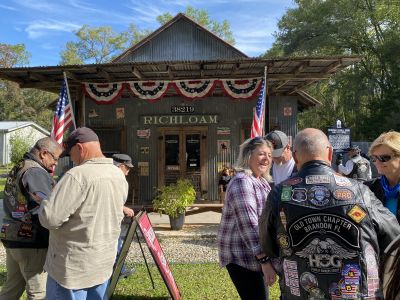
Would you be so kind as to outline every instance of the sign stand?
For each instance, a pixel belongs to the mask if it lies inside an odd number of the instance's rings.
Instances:
[[[138,242],[141,250],[142,255],[144,259],[145,263],[149,276],[151,280],[153,289],[155,289],[155,286],[154,281],[152,277],[151,272],[148,265],[147,260],[144,253],[139,237],[138,233],[136,230],[135,232],[137,239]]]
[[[120,253],[117,258],[107,291],[107,296],[109,300],[113,294],[126,258],[135,233],[145,262],[148,273],[152,283],[153,289],[155,289],[155,285],[141,244],[137,230],[138,227],[143,236],[156,265],[164,281],[173,300],[180,300],[181,294],[170,270],[169,266],[162,249],[156,237],[149,218],[145,210],[141,211],[134,217],[129,225]]]

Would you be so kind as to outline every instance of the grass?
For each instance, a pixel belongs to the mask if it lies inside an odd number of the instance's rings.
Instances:
[[[6,178],[0,178],[0,199],[3,199],[4,197],[4,188],[6,180]],[[7,170],[5,167],[0,167],[0,175],[5,174],[7,174],[10,170],[10,166]]]
[[[206,264],[170,264],[171,271],[175,279],[181,293],[183,300],[214,300],[227,299],[231,300],[240,299],[230,279],[226,269],[222,269],[215,263],[210,263]],[[135,264],[133,267],[137,270],[130,278],[119,281],[112,299],[119,300],[149,300],[147,299],[162,300],[171,299],[168,291],[160,275],[156,266],[152,265],[149,266],[155,285],[155,289],[153,289],[145,264]],[[277,282],[270,290],[270,299],[274,300],[279,298],[279,288]],[[2,286],[6,278],[5,268],[0,266],[0,285]],[[26,299],[25,295],[22,299]]]

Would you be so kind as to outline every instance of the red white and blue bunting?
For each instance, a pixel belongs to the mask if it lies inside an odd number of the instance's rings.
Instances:
[[[92,99],[99,104],[111,104],[118,100],[122,93],[124,89],[124,83],[101,83],[97,84],[93,83],[84,83],[83,85],[85,93]]]
[[[184,80],[180,81],[174,81],[175,85],[174,86],[177,92],[184,97],[190,99],[203,98],[211,94],[213,91],[217,83],[217,80]]]
[[[169,83],[170,82],[164,81],[147,81],[143,82],[128,82],[128,86],[131,92],[136,96],[141,99],[143,99],[151,101],[155,101],[161,99],[167,91]]]
[[[100,104],[110,104],[117,101],[126,87],[137,97],[152,102],[162,99],[170,88],[175,88],[176,92],[185,98],[193,100],[208,97],[219,84],[226,94],[233,99],[249,99],[253,98],[259,94],[261,86],[262,78],[253,78],[251,79],[242,79],[238,80],[230,79],[211,79],[164,81],[146,81],[128,82],[110,83],[104,84],[84,83],[83,86],[85,93],[96,102]]]
[[[224,90],[231,98],[236,99],[248,99],[253,97],[259,94],[261,86],[261,79],[253,78],[255,79],[251,79],[233,80],[229,79],[221,80]]]

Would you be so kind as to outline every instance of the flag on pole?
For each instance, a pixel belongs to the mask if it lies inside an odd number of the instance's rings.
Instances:
[[[69,95],[68,86],[66,78],[64,78],[57,105],[57,106],[53,120],[51,135],[60,145],[63,140],[63,136],[66,131],[71,125],[75,126],[75,122],[72,108]]]
[[[264,120],[265,108],[265,96],[264,98],[265,90],[265,81],[263,78],[261,84],[261,89],[257,104],[253,112],[253,118],[251,130],[251,135],[250,137],[252,138],[263,135]]]

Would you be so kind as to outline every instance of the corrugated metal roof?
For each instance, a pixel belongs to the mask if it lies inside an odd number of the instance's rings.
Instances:
[[[32,126],[36,128],[45,134],[50,135],[50,132],[39,125],[31,121],[0,121],[0,131],[4,131],[7,132],[17,130],[17,129],[29,126]]]
[[[331,56],[329,57],[298,57],[269,59],[253,58],[228,59],[220,60],[180,61],[146,62],[112,63],[102,64],[75,65],[40,67],[0,68],[0,78],[16,82],[23,88],[35,88],[58,93],[63,79],[63,72],[66,72],[70,89],[80,88],[83,82],[101,83],[133,81],[176,80],[216,79],[242,79],[258,77],[263,77],[266,65],[268,69],[267,78],[270,95],[291,95],[313,83],[330,77],[339,71],[358,62],[362,59],[357,56]]]

